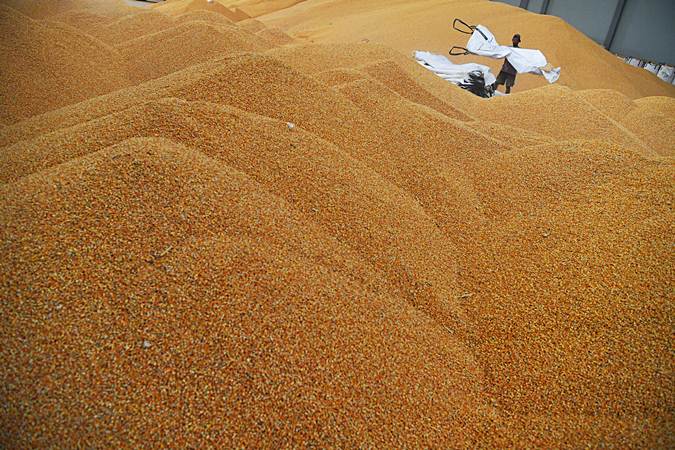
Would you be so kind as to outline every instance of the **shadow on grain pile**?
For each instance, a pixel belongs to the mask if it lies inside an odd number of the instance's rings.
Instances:
[[[672,173],[665,128],[628,126],[626,115],[672,117],[672,102],[658,98],[630,100],[608,92],[545,88],[486,103],[451,87],[396,52],[379,45],[340,44],[282,47],[264,39],[262,22],[244,20],[241,27],[190,5],[190,20],[179,20],[187,3],[174,1],[150,13],[113,19],[98,27],[99,43],[120,30],[151,30],[118,44],[115,51],[136,61],[131,65],[137,84],[51,111],[0,128],[0,241],[2,245],[2,349],[3,446],[12,447],[63,445],[269,446],[274,445],[472,446],[661,445],[668,442],[671,373]],[[96,17],[72,11],[60,17],[92,23]],[[525,132],[508,112],[515,111],[531,125]],[[3,23],[27,20],[8,10]],[[212,45],[200,45],[201,34],[218,37]]]

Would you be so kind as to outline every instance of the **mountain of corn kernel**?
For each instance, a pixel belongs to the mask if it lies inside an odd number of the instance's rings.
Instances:
[[[651,74],[624,64],[560,20],[481,0],[332,0],[170,0],[149,8],[133,8],[125,2],[94,0],[0,0],[0,298],[0,446],[4,448],[81,447],[449,447],[453,448],[594,447],[673,448],[673,281],[675,92]],[[411,49],[437,51],[462,42],[447,26],[454,16],[490,27],[503,40],[520,31],[525,45],[541,49],[564,71],[559,84],[544,87],[536,76],[520,75],[512,96],[483,100],[437,77],[411,60]]]

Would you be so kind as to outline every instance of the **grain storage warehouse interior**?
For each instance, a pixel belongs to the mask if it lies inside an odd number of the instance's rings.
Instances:
[[[673,285],[675,88],[643,69],[631,67],[561,19],[486,0],[170,0],[141,8],[121,0],[0,0],[0,279],[0,448],[405,447],[470,448],[673,447]],[[467,43],[449,27],[454,17],[486,26],[504,43],[520,32],[524,47],[538,49],[563,72],[555,85],[530,74],[519,74],[512,95],[484,100],[444,80],[417,64],[410,54],[420,49],[447,56],[448,47]],[[496,75],[503,62],[468,54],[452,61],[485,63]]]

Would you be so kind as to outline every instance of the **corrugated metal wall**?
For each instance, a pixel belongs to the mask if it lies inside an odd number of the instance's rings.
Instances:
[[[516,6],[526,8],[532,12],[549,14],[559,16],[594,40],[615,53],[661,63],[675,64],[675,0],[496,0]]]
[[[530,0],[528,5],[528,9],[537,13],[541,12],[543,7],[544,7],[544,0]]]
[[[597,42],[603,44],[611,24],[614,12],[619,0],[551,0],[548,9],[547,14],[554,15],[562,18],[587,35]]]
[[[628,0],[625,6],[622,17],[618,24],[615,37],[610,48],[613,52],[628,56],[635,56],[643,59],[675,65],[675,0]]]

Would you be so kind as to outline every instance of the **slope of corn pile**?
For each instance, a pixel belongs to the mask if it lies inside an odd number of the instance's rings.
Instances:
[[[284,446],[509,448],[514,447],[673,447],[673,218],[674,89],[611,56],[564,23],[487,1],[170,0],[149,9],[132,9],[124,2],[93,0],[1,0],[0,5],[0,246],[0,316],[0,446],[4,448],[83,447],[273,447]],[[534,76],[521,76],[514,95],[484,101],[442,80],[414,63],[407,53],[415,47],[441,52],[451,38],[446,25],[452,16],[486,24],[502,38],[517,30],[564,68],[560,85],[540,87]]]

